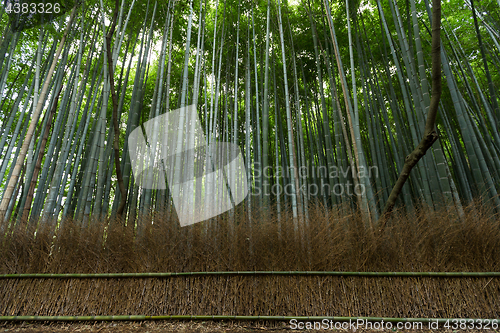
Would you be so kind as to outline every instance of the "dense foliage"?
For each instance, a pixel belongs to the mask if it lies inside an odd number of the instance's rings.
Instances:
[[[6,9],[11,0],[5,0],[0,11],[0,136],[0,190],[3,227],[70,217],[86,222],[91,218],[119,214],[134,224],[138,214],[165,209],[175,216],[169,189],[144,189],[133,176],[127,139],[131,132],[146,121],[179,107],[196,104],[201,125],[209,141],[233,142],[241,148],[251,192],[244,201],[250,216],[254,206],[271,207],[278,218],[283,210],[291,209],[297,222],[310,223],[308,208],[316,204],[362,210],[367,224],[376,222],[407,156],[421,139],[431,98],[430,5],[428,1],[369,0],[338,2],[304,0],[291,2],[231,0],[131,1],[90,0],[65,6],[61,15],[41,24],[35,19],[20,27]],[[421,204],[433,208],[446,207],[458,217],[463,215],[462,207],[476,198],[500,210],[500,114],[498,90],[500,79],[500,1],[460,2],[452,0],[442,2],[442,48],[443,90],[437,120],[439,139],[415,168],[399,199],[408,211]],[[108,46],[105,38],[111,28],[113,35]],[[206,194],[204,182],[196,190]],[[115,138],[114,121],[120,127]]]

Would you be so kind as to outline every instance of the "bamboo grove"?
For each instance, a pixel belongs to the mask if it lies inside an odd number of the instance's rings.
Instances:
[[[6,10],[11,1],[5,0],[0,11],[0,136],[0,216],[2,232],[14,227],[74,219],[84,224],[105,217],[121,216],[128,224],[141,226],[140,215],[164,209],[175,216],[169,189],[143,189],[133,175],[127,138],[133,130],[153,118],[180,107],[194,104],[208,141],[231,142],[241,147],[250,193],[241,205],[250,219],[291,212],[296,223],[311,223],[308,212],[312,205],[322,205],[326,215],[331,207],[361,211],[368,226],[377,222],[407,156],[422,138],[431,96],[431,4],[426,0],[345,0],[256,1],[240,0],[93,0],[62,3],[63,13],[44,22],[38,17],[17,21]],[[415,208],[446,209],[459,218],[465,205],[477,199],[497,212],[500,208],[500,113],[498,91],[500,80],[500,1],[468,0],[462,2],[451,0],[442,2],[441,54],[443,86],[436,125],[439,139],[415,167],[397,202],[410,214]]]

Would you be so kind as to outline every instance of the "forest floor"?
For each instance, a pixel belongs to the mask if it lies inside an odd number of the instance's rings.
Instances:
[[[287,333],[298,331],[283,322],[281,326],[267,327],[258,324],[242,323],[184,322],[121,322],[119,323],[96,323],[92,324],[84,323],[54,323],[50,324],[28,323],[8,323],[0,324],[0,332],[25,333],[62,333],[71,332],[94,333],[170,333],[208,333],[212,332],[223,333],[258,333],[262,332]],[[384,331],[392,332],[429,333],[431,332],[456,333],[460,331],[447,329],[443,329],[434,330],[427,329],[413,330],[386,330]],[[357,330],[334,330],[337,331],[366,333],[375,332],[383,332],[384,330],[376,330],[359,329]],[[500,332],[500,330],[467,330],[467,332]],[[325,330],[298,330],[302,332],[325,332]]]

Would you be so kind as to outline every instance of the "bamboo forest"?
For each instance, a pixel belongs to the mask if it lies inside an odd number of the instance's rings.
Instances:
[[[50,327],[50,332],[209,332],[250,332],[304,328],[363,321],[391,324],[423,324],[425,328],[464,329],[458,318],[470,318],[466,328],[498,329],[500,295],[500,0],[1,0],[0,16],[0,332],[24,328],[27,321],[43,322],[21,332],[42,332],[50,321],[65,321]]]
[[[310,205],[320,205],[325,211],[337,207],[360,210],[367,224],[377,224],[407,157],[422,139],[431,102],[431,38],[432,4],[427,1],[351,1],[339,2],[303,0],[293,2],[228,0],[149,1],[138,0],[44,3],[53,6],[52,14],[33,11],[17,1],[5,0],[1,11],[0,82],[1,165],[0,181],[2,229],[70,218],[86,223],[93,218],[119,216],[136,224],[138,215],[165,209],[174,214],[169,189],[145,189],[133,175],[127,138],[136,127],[171,110],[194,105],[207,141],[231,142],[241,148],[249,193],[241,204],[251,219],[252,209],[274,215],[290,211],[299,224],[308,224]],[[396,202],[410,214],[416,207],[445,208],[460,218],[466,205],[477,199],[497,212],[500,208],[500,114],[498,91],[500,84],[500,2],[449,1],[442,1],[441,30],[442,95],[438,105],[436,121],[437,141],[416,165]]]

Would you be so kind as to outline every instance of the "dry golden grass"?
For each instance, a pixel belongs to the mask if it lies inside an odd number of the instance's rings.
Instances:
[[[87,228],[71,221],[64,221],[52,241],[53,230],[41,227],[35,237],[21,228],[12,231],[12,236],[5,238],[0,246],[0,273],[78,273],[278,270],[359,271],[500,271],[500,218],[480,205],[472,205],[466,209],[465,216],[461,219],[444,211],[416,211],[413,217],[396,212],[385,230],[381,232],[367,228],[360,215],[329,211],[328,218],[322,208],[310,209],[309,225],[299,225],[298,237],[294,232],[294,220],[284,213],[279,224],[275,216],[266,216],[254,209],[251,224],[242,210],[235,211],[237,225],[233,226],[228,212],[215,220],[181,228],[176,220],[168,220],[160,213],[141,217],[138,230],[114,221],[91,222]],[[194,277],[113,279],[18,279],[0,280],[0,315],[123,315],[134,314],[157,315],[313,315],[350,316],[498,318],[500,306],[500,278],[378,278],[315,276],[198,276]]]
[[[309,209],[309,224],[299,224],[298,237],[294,232],[294,223],[290,214],[282,213],[280,224],[275,216],[269,216],[264,220],[264,214],[253,209],[252,221],[240,210],[235,211],[236,227],[229,221],[229,212],[216,219],[181,228],[176,220],[166,220],[166,215],[158,212],[140,218],[139,228],[135,230],[114,221],[107,220],[92,222],[86,227],[72,221],[64,221],[52,241],[53,230],[42,225],[35,236],[19,227],[0,243],[0,274],[11,273],[44,273],[152,272],[263,270],[378,271],[500,271],[500,218],[478,205],[467,207],[465,216],[461,221],[455,216],[443,211],[421,211],[410,217],[396,212],[383,233],[366,227],[359,214],[343,214],[339,211],[330,211],[327,217],[324,208]]]

